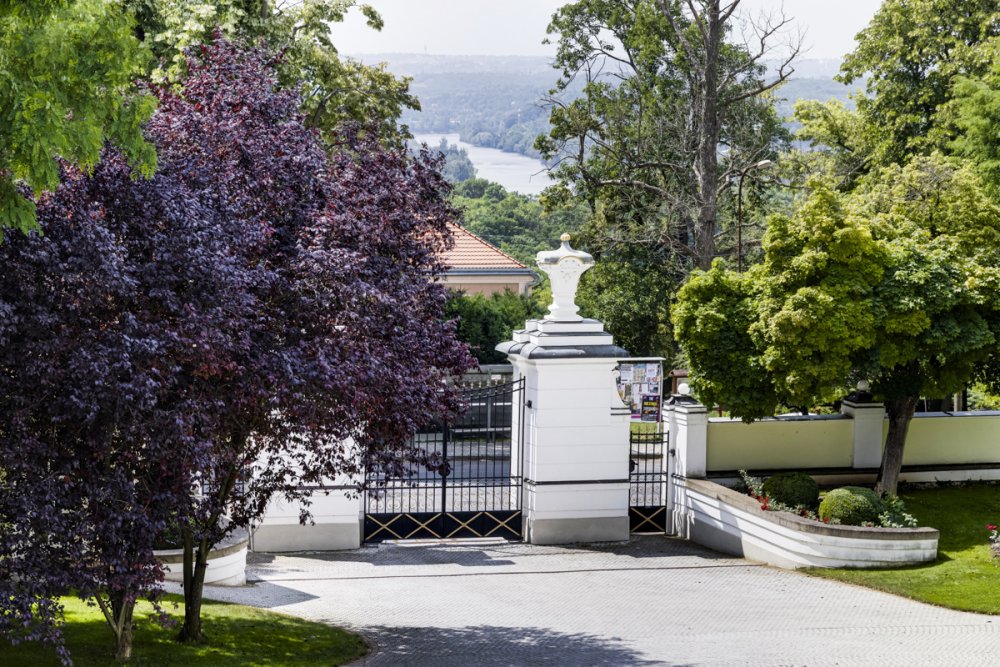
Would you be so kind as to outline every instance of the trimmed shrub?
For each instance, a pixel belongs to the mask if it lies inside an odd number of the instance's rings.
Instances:
[[[793,508],[801,506],[814,509],[819,499],[819,488],[816,482],[807,474],[799,472],[787,472],[777,474],[770,477],[763,483],[763,489],[764,495],[777,502]]]
[[[879,526],[880,522],[879,515],[884,511],[883,503],[872,489],[852,486],[847,486],[830,491],[825,497],[820,505],[818,513],[821,520],[839,522],[840,524],[859,526],[869,522]]]

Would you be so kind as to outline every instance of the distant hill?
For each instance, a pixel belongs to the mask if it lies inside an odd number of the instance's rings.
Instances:
[[[352,56],[370,64],[386,62],[393,73],[413,77],[411,89],[421,101],[422,112],[406,111],[401,119],[414,133],[457,132],[468,143],[539,157],[532,145],[536,136],[548,130],[548,110],[539,102],[559,77],[546,57],[516,56],[454,56],[419,54],[360,54]],[[833,79],[839,69],[840,61],[832,59],[803,59],[797,63],[795,76],[779,90],[779,113],[786,117],[791,115],[793,102],[801,98],[826,100],[839,99],[850,105],[849,94],[858,88],[843,85]]]

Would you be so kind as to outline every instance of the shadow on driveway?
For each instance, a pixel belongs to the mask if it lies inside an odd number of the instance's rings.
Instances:
[[[642,665],[661,665],[662,661],[648,659],[619,639],[583,633],[562,633],[543,628],[531,627],[505,627],[482,625],[461,628],[413,627],[388,627],[380,626],[363,628],[362,633],[379,638],[375,653],[360,664],[371,665],[432,665],[436,667],[480,665],[587,665],[603,666]]]

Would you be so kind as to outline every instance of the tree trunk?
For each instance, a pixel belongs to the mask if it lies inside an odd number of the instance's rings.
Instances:
[[[200,613],[207,565],[207,556],[209,549],[207,539],[203,538],[199,541],[196,549],[190,529],[185,528],[184,533],[184,571],[183,578],[184,600],[184,622],[177,639],[182,642],[199,642],[202,638]]]
[[[116,653],[115,657],[118,662],[127,662],[132,657],[133,631],[133,618],[135,602],[129,604],[119,603],[117,616],[119,625],[116,631],[117,638]]]
[[[98,592],[94,597],[115,637],[116,643],[115,659],[120,662],[126,662],[131,658],[133,638],[133,619],[135,604],[134,597],[130,602],[125,594],[108,594],[107,600],[102,593]]]
[[[223,510],[243,470],[238,463],[232,463],[222,484],[214,491],[215,509],[203,526],[202,537],[195,543],[191,525],[183,528],[184,548],[184,577],[185,617],[184,624],[177,638],[182,642],[197,642],[202,640],[201,619],[200,615],[209,550],[217,543],[218,537],[211,541],[207,535],[217,535],[216,529],[222,517]],[[243,431],[237,431],[230,436],[230,445],[235,452],[245,452],[248,435]],[[241,456],[236,456],[231,460],[238,461],[243,460]]]
[[[875,492],[881,495],[896,495],[907,433],[920,396],[909,396],[904,398],[886,402],[889,421],[889,426],[880,469],[876,483]]]
[[[698,213],[695,228],[695,252],[698,268],[708,271],[716,253],[715,235],[718,211],[718,157],[720,126],[719,110],[718,65],[722,35],[721,17],[718,2],[711,2],[706,6],[703,16],[706,31],[704,39],[705,55],[703,63],[701,98],[699,108],[699,141],[695,167],[698,189]]]

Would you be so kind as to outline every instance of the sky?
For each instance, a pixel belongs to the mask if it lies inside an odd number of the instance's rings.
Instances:
[[[361,0],[374,6],[382,15],[385,25],[381,33],[370,30],[357,10],[344,24],[332,26],[335,43],[341,52],[349,54],[380,53],[420,53],[458,55],[525,55],[552,56],[555,46],[541,44],[551,14],[566,0]],[[753,14],[783,8],[785,13],[795,18],[795,28],[805,30],[806,58],[839,58],[852,49],[854,35],[866,25],[882,0],[742,0],[746,10]]]

